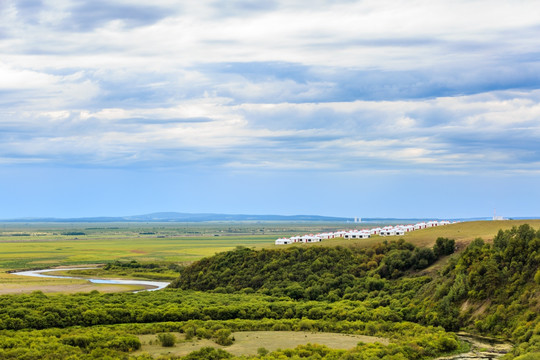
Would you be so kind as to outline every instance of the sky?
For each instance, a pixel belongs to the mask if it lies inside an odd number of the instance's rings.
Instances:
[[[125,216],[162,211],[292,215],[303,214],[355,217],[419,217],[452,218],[493,216],[540,216],[540,3],[535,0],[389,0],[267,0],[185,0],[0,0],[0,219],[39,217]]]

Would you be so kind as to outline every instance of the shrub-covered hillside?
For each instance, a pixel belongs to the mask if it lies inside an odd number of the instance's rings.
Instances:
[[[403,240],[381,243],[370,249],[335,247],[301,247],[295,246],[281,249],[257,251],[245,248],[219,254],[202,260],[185,269],[182,275],[170,286],[184,289],[213,290],[220,292],[232,292],[241,290],[245,292],[260,291],[274,295],[290,297],[294,299],[328,300],[336,300],[343,297],[350,298],[355,294],[382,288],[380,278],[390,279],[399,277],[408,271],[422,269],[436,261],[439,256],[452,253],[454,249],[454,240],[439,238],[434,249],[418,248]]]
[[[434,277],[417,277],[414,270],[426,268],[439,257],[453,252],[454,240],[439,238],[433,249],[418,248],[402,240],[382,243],[370,249],[335,247],[293,247],[282,249],[255,251],[248,249],[240,249],[204,259],[187,268],[182,276],[172,286],[184,289],[211,290],[218,292],[249,292],[258,291],[270,295],[302,299],[337,301],[341,299],[363,300],[389,307],[402,319],[427,325],[440,326],[453,331],[461,329],[511,340],[518,344],[513,355],[531,353],[540,358],[540,232],[526,225],[499,232],[492,243],[486,243],[481,239],[474,240],[465,251],[452,257],[446,266]]]
[[[424,303],[430,303],[436,310],[437,317],[432,319],[432,324],[438,324],[451,322],[472,331],[507,338],[518,344],[515,354],[533,352],[540,360],[540,231],[536,231],[527,225],[499,232],[490,245],[480,239],[474,240],[458,258],[453,259],[440,275],[426,287],[425,295],[420,300]]]

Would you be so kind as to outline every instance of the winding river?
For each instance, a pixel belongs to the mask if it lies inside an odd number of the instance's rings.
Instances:
[[[129,285],[142,285],[150,288],[136,291],[133,292],[150,291],[154,291],[164,289],[170,282],[141,280],[133,279],[103,279],[82,277],[58,275],[46,274],[53,272],[75,270],[83,270],[96,269],[95,268],[66,268],[48,269],[24,271],[11,273],[14,275],[51,278],[74,279],[86,280],[96,284],[106,284]]]

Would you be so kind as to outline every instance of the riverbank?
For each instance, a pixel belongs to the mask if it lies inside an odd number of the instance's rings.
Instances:
[[[435,359],[438,360],[493,360],[501,357],[512,349],[512,344],[489,338],[477,336],[465,333],[458,333],[459,339],[470,344],[471,348],[469,352],[465,353],[442,357]]]
[[[128,292],[151,291],[159,290],[164,288],[170,283],[161,281],[154,281],[135,279],[110,279],[94,278],[79,276],[70,276],[65,274],[71,270],[93,269],[97,267],[61,267],[49,269],[43,269],[15,272],[8,274],[2,274],[2,280],[0,284],[0,294],[7,294],[30,293],[34,291],[41,291],[45,293],[65,293],[88,292],[96,290],[102,292]]]

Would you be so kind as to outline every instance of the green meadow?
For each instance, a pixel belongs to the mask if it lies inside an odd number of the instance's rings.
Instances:
[[[6,273],[14,270],[51,268],[61,266],[66,266],[113,263],[115,261],[129,262],[134,260],[140,263],[157,263],[188,264],[194,261],[216,253],[233,249],[238,246],[261,247],[272,245],[276,237],[271,231],[282,231],[280,226],[265,227],[248,224],[239,226],[208,224],[197,225],[189,224],[91,224],[84,223],[48,224],[12,224],[2,223],[0,227],[0,294],[27,293],[38,290],[48,293],[66,293],[98,291],[103,292],[111,292],[141,290],[142,286],[92,284],[85,280],[24,277]],[[111,272],[104,277],[128,278],[134,273],[128,269],[127,273]],[[162,274],[151,273],[147,278],[155,279]]]
[[[265,233],[264,229],[252,230],[249,226],[240,232],[227,226],[222,229],[206,226],[193,227],[189,226],[153,226],[144,228],[139,225],[122,225],[111,227],[89,227],[69,225],[65,228],[54,227],[48,224],[41,227],[35,224],[25,227],[18,224],[9,227],[4,224],[0,237],[0,269],[8,270],[84,264],[106,263],[118,260],[149,262],[162,261],[182,263],[192,261],[240,246],[262,246],[273,244],[276,235]],[[233,235],[232,230],[240,233]]]
[[[378,342],[385,345],[389,343],[387,339],[379,337],[375,337],[352,334],[321,332],[283,331],[242,331],[231,334],[235,339],[233,346],[222,346],[209,339],[196,339],[189,341],[185,339],[185,334],[179,333],[172,334],[177,338],[177,342],[174,347],[166,348],[162,347],[158,342],[155,334],[149,334],[139,335],[138,337],[142,345],[140,350],[135,354],[141,354],[146,353],[156,356],[166,353],[167,355],[180,356],[184,356],[192,352],[205,347],[213,347],[223,349],[236,356],[249,355],[257,355],[257,349],[263,348],[268,351],[274,351],[280,348],[292,349],[298,346],[310,343],[324,345],[334,349],[353,349],[359,342],[368,343]]]
[[[256,248],[273,248],[275,239],[279,237],[356,228],[373,227],[382,224],[306,223],[208,223],[196,224],[172,223],[154,224],[124,223],[112,224],[66,223],[62,224],[52,223],[4,223],[0,224],[0,293],[29,292],[39,290],[49,293],[65,293],[97,291],[104,292],[139,290],[133,286],[92,284],[85,280],[40,278],[31,278],[12,275],[6,272],[17,270],[51,268],[61,266],[71,266],[120,262],[154,263],[187,265],[202,258],[240,247]],[[432,247],[437,237],[455,238],[458,252],[462,250],[473,240],[479,237],[489,241],[502,229],[507,229],[527,223],[534,227],[540,227],[540,220],[513,220],[509,221],[484,221],[466,222],[412,232],[401,237],[419,247]],[[152,271],[135,272],[132,268],[113,271],[96,270],[74,271],[75,275],[103,277],[126,278],[171,279],[178,275],[172,270],[159,273]],[[347,246],[367,248],[381,242],[396,239],[374,236],[369,239],[358,239],[354,240],[334,239],[312,244],[296,244],[287,246]],[[445,259],[430,269],[435,270],[447,263]]]
[[[219,252],[231,249],[238,245],[249,246],[263,245],[272,241],[272,236],[261,236],[255,237],[246,236],[239,238],[192,237],[154,238],[145,237],[141,238],[104,238],[100,239],[90,238],[47,240],[17,241],[5,241],[1,243],[2,250],[0,254],[0,268],[9,269],[36,268],[36,267],[110,262],[116,260],[161,261],[184,262],[192,261]]]
[[[0,269],[7,270],[32,269],[68,265],[107,263],[117,260],[124,261],[189,263],[213,254],[233,249],[239,246],[259,248],[274,247],[274,240],[279,237],[338,230],[376,226],[377,224],[281,223],[258,223],[160,224],[11,224],[0,224]],[[540,220],[511,220],[507,221],[484,221],[466,222],[412,232],[402,237],[417,246],[432,246],[437,237],[446,237],[455,239],[458,247],[462,247],[478,237],[488,241],[496,235],[499,229],[507,229],[527,223],[534,227],[540,227]],[[347,245],[368,247],[382,241],[392,239],[375,236],[369,239],[349,240],[342,239],[328,240],[314,246]],[[313,246],[313,245],[298,244],[292,246]]]

